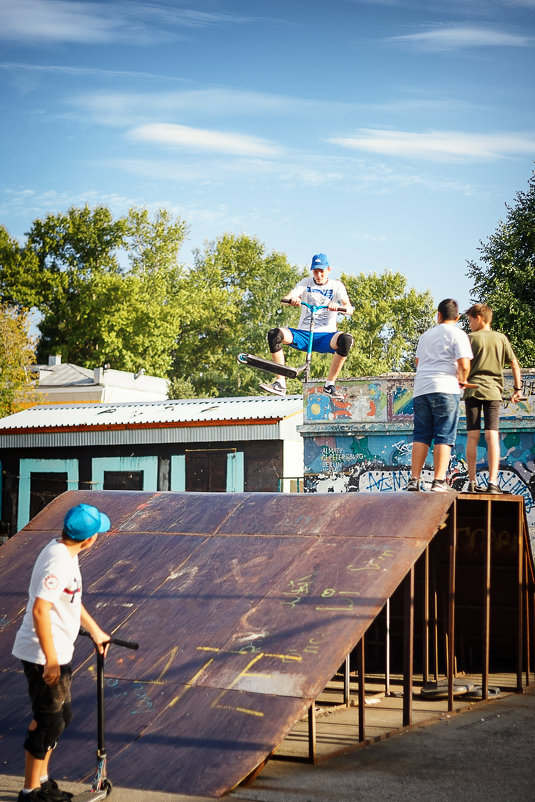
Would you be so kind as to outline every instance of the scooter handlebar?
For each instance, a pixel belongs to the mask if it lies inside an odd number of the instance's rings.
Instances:
[[[328,304],[314,306],[301,301],[300,304],[316,310],[328,308]],[[344,314],[349,315],[352,315],[343,307],[338,306],[335,310],[331,310]],[[284,305],[292,305],[290,302],[284,299],[281,299],[281,303]]]
[[[111,637],[106,643],[116,645],[134,650],[136,650],[139,648],[139,644],[137,642],[125,640]],[[88,637],[92,639],[90,633],[81,626],[79,630],[79,635]]]

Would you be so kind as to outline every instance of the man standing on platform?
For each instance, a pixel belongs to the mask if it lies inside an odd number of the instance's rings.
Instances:
[[[445,479],[452,448],[455,442],[459,415],[460,390],[466,386],[472,352],[467,334],[456,326],[459,317],[458,304],[454,299],[445,299],[438,304],[437,325],[425,332],[420,338],[416,352],[416,373],[413,396],[414,426],[411,466],[411,478],[405,490],[412,491],[421,491],[420,477],[430,447],[433,442],[434,477],[431,488],[432,492],[448,492],[450,488]]]

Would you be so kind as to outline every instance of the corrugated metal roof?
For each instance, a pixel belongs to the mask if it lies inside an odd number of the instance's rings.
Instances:
[[[279,421],[302,411],[302,396],[275,397],[268,396],[135,402],[53,405],[39,405],[0,419],[0,432],[6,434],[23,430],[74,429],[81,427],[149,427],[153,425],[165,426],[190,425],[204,425],[208,422],[225,421]]]

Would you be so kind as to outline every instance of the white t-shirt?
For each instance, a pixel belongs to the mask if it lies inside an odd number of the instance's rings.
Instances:
[[[342,281],[330,279],[324,284],[320,285],[315,283],[313,277],[311,276],[300,281],[288,295],[298,298],[303,302],[318,306],[332,302],[342,305],[347,301],[347,291]],[[335,332],[337,328],[337,312],[324,309],[316,313],[314,327],[315,332]],[[311,311],[306,307],[302,305],[300,318],[297,328],[301,330],[309,330]]]
[[[457,360],[463,358],[472,358],[472,352],[470,342],[466,333],[454,324],[448,323],[442,323],[424,332],[419,341],[416,352],[418,362],[413,395],[414,397],[431,393],[461,394],[457,377]]]
[[[16,636],[12,652],[15,657],[32,663],[44,665],[46,661],[35,630],[32,613],[34,604],[37,597],[53,603],[50,613],[53,642],[57,653],[58,663],[62,665],[70,663],[74,649],[74,643],[80,629],[82,583],[77,554],[72,557],[64,543],[54,539],[45,546],[37,558],[31,577],[28,602],[21,626]]]

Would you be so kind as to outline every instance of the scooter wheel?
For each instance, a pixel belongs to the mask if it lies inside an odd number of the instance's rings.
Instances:
[[[110,780],[106,779],[102,781],[101,788],[106,791],[106,795],[109,796],[113,790],[113,786]]]
[[[241,364],[248,364],[247,354],[243,353],[241,353],[237,355],[237,361]]]

